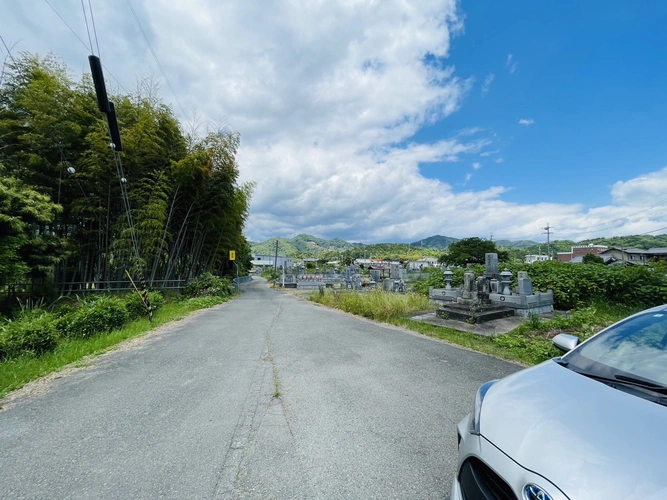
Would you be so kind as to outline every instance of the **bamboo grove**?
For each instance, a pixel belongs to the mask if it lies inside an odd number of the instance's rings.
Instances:
[[[140,261],[137,261],[104,116],[98,111],[92,79],[86,74],[79,82],[69,78],[66,66],[51,54],[43,58],[24,53],[3,65],[0,81],[0,287],[19,282],[58,284],[80,282],[102,283],[124,279],[126,271],[146,281],[188,279],[207,271],[222,275],[236,273],[228,253],[235,249],[241,272],[250,265],[250,248],[243,234],[253,183],[239,184],[239,169],[235,159],[240,139],[238,134],[223,129],[204,134],[184,133],[170,108],[156,97],[156,88],[149,79],[138,85],[136,93],[127,96],[113,91],[123,144],[122,163]]]

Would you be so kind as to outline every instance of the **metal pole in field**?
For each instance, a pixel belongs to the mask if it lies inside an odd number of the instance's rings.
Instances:
[[[275,260],[274,261],[274,271],[273,275],[274,279],[276,278],[277,266],[278,247],[278,241],[276,238]]]

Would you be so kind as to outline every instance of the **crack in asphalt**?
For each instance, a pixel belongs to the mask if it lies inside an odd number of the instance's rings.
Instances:
[[[282,298],[281,296],[266,334],[264,348],[257,362],[247,394],[229,446],[219,470],[218,476],[211,499],[222,499],[235,498],[234,493],[238,488],[245,474],[245,465],[249,449],[255,441],[257,432],[265,415],[275,398],[279,401],[292,439],[294,438],[292,430],[287,417],[286,411],[279,397],[280,388],[277,368],[271,352],[271,333],[281,313]],[[272,392],[271,386],[275,387]]]

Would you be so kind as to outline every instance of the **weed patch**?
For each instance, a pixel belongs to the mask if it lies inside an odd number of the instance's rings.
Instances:
[[[105,352],[122,342],[145,334],[157,327],[171,321],[182,319],[192,312],[201,309],[207,308],[225,302],[228,298],[209,296],[166,303],[163,307],[154,314],[152,323],[145,317],[127,323],[121,327],[106,333],[100,333],[83,337],[76,336],[59,338],[51,351],[39,353],[37,349],[25,350],[17,357],[0,362],[0,397],[1,397],[35,379],[59,370],[72,363],[83,363],[85,357]],[[51,316],[49,324],[53,324],[54,317]]]
[[[562,354],[553,345],[551,340],[556,334],[566,332],[578,336],[582,341],[609,325],[642,309],[599,302],[585,308],[556,314],[553,319],[543,319],[536,315],[528,318],[525,322],[510,333],[493,337],[485,337],[444,327],[427,324],[409,319],[409,317],[424,311],[434,309],[426,297],[419,294],[396,294],[380,291],[360,293],[352,291],[334,293],[328,292],[322,296],[318,293],[310,293],[308,299],[326,306],[343,310],[360,316],[398,326],[454,344],[512,361],[533,365]]]

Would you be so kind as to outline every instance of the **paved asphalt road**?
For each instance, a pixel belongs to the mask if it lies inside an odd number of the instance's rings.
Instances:
[[[268,289],[265,280],[255,279],[241,297],[186,320],[134,348],[104,356],[90,367],[55,380],[46,393],[22,400],[0,413],[0,499],[125,499],[312,498],[331,499],[448,498],[456,459],[456,423],[470,410],[475,391],[482,382],[517,371],[515,365],[318,306],[287,294]]]

